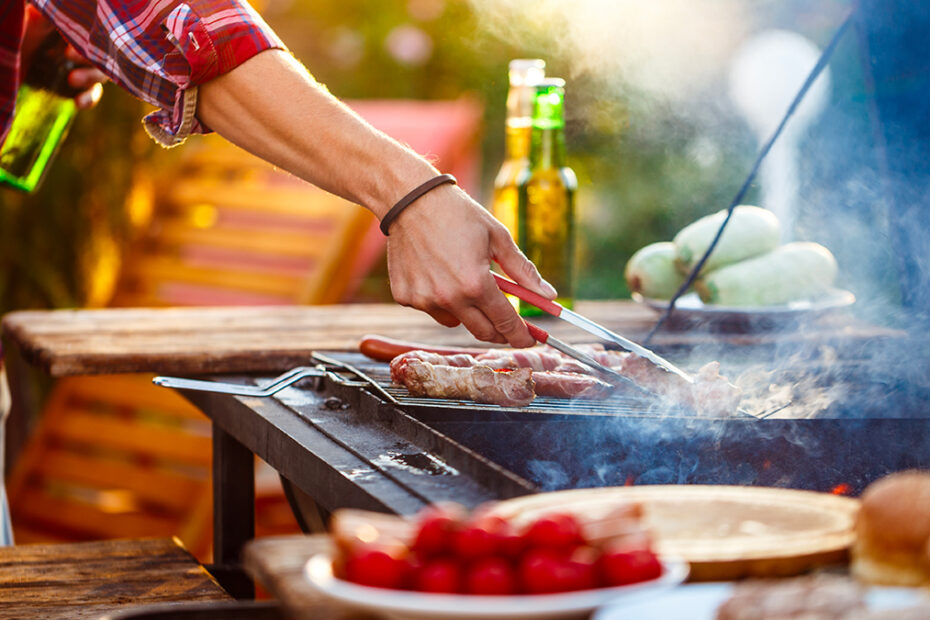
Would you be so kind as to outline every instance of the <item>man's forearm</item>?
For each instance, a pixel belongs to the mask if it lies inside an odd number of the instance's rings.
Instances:
[[[258,54],[228,73],[200,86],[197,117],[211,129],[243,148],[307,181],[368,208],[380,218],[404,193],[438,173],[427,161],[372,127],[332,96],[288,53],[277,50],[270,50]]]
[[[260,53],[229,72],[200,86],[198,116],[201,122],[243,148],[317,186],[369,208],[380,219],[402,196],[439,173],[429,162],[367,124],[327,92],[288,53],[272,50]],[[395,301],[427,312],[439,322],[451,327],[461,323],[479,339],[520,347],[534,344],[533,338],[491,276],[489,269],[493,261],[520,283],[551,299],[557,295],[515,245],[506,228],[456,185],[444,184],[423,195],[393,221],[387,245],[388,272]]]

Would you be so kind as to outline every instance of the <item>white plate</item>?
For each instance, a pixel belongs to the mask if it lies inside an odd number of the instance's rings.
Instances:
[[[676,303],[674,316],[678,319],[704,323],[735,324],[757,327],[766,327],[772,324],[782,324],[787,321],[818,317],[851,306],[855,301],[855,296],[851,291],[840,289],[831,289],[821,297],[811,300],[800,300],[777,306],[736,307],[704,304],[695,291],[682,296]],[[646,305],[658,313],[663,313],[668,307],[668,301],[646,298],[637,293],[632,293],[634,301]]]
[[[608,604],[597,611],[591,620],[694,620],[714,620],[717,608],[732,595],[733,584],[727,583],[708,583],[702,584],[686,585],[665,593],[660,597]],[[866,600],[869,609],[874,610],[902,608],[926,599],[917,589],[876,587],[868,590]]]
[[[423,593],[369,587],[355,584],[333,577],[331,557],[324,552],[312,557],[305,565],[304,575],[312,587],[326,596],[358,609],[373,611],[399,618],[454,618],[460,620],[473,619],[506,618],[511,620],[577,617],[586,616],[594,609],[610,601],[639,599],[679,584],[688,576],[688,566],[684,561],[671,558],[662,558],[664,570],[660,578],[645,582],[617,587],[556,594],[511,596],[454,595]]]

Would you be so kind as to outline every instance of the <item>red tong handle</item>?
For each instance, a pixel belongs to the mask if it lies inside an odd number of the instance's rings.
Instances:
[[[558,317],[564,309],[561,305],[525,288],[513,281],[496,273],[491,272],[501,290],[519,298],[554,316]]]
[[[524,321],[530,333],[536,341],[542,344],[546,344],[549,337],[548,332],[528,321]]]

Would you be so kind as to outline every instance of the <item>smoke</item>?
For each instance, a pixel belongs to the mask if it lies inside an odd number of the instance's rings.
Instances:
[[[503,40],[527,47],[545,47],[551,55],[571,67],[569,78],[582,76],[591,77],[618,88],[629,85],[662,98],[682,99],[717,79],[734,47],[746,33],[745,3],[732,0],[471,0],[482,28]]]

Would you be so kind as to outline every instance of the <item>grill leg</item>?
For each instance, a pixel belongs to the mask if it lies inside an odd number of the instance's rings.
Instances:
[[[242,552],[245,543],[254,537],[255,521],[254,457],[250,450],[214,423],[213,428],[213,441],[214,564],[211,571],[223,587],[236,598],[254,598],[255,592],[253,583],[241,568]]]
[[[301,529],[305,533],[316,534],[327,533],[331,512],[323,507],[311,497],[294,485],[285,476],[278,474],[286,498],[293,514]]]

